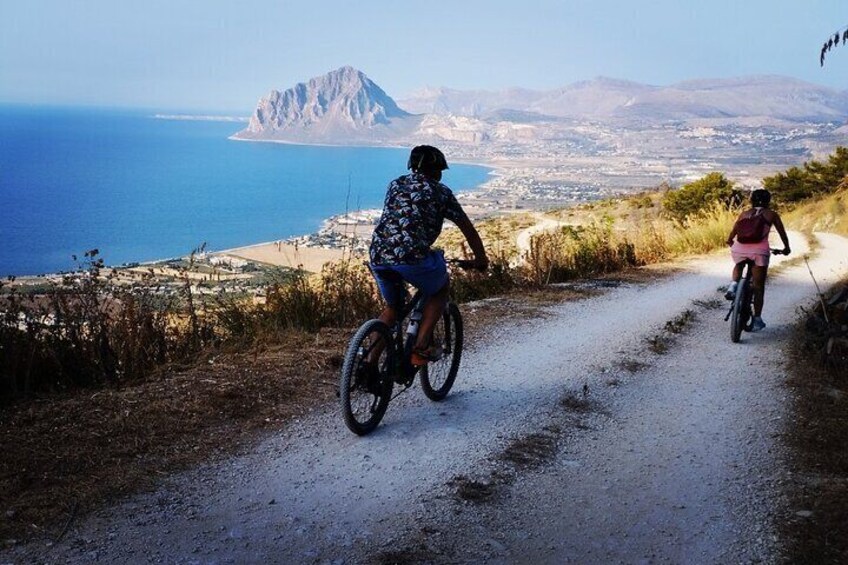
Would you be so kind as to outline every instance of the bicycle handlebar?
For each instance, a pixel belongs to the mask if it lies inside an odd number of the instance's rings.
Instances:
[[[458,259],[449,259],[446,261],[448,264],[455,265],[462,269],[472,270],[473,269],[478,269],[476,262],[474,260]]]
[[[773,248],[771,249],[770,250],[772,255],[789,255],[788,251],[784,249],[777,249]]]

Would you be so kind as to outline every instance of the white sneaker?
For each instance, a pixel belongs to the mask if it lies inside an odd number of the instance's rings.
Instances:
[[[738,282],[733,281],[727,286],[727,290],[725,294],[725,298],[730,301],[734,300]]]
[[[763,321],[761,317],[754,317],[753,319],[751,332],[757,332],[763,330],[766,326],[765,322]]]

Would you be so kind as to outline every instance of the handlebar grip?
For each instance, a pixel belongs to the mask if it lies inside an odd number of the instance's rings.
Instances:
[[[476,263],[474,260],[456,259],[448,259],[447,263],[458,266],[459,268],[466,269],[476,269]]]

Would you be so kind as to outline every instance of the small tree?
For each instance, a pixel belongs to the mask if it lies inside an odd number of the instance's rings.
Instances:
[[[834,192],[848,173],[848,147],[837,147],[833,154],[829,156],[826,162],[814,161],[804,163],[803,168],[793,167],[782,173],[763,179],[764,188],[772,192],[776,203],[791,204],[818,195]]]
[[[813,190],[817,193],[829,193],[834,191],[838,185],[848,172],[848,148],[840,146],[836,148],[833,154],[829,155],[826,163],[814,161],[804,165],[805,169],[809,176],[809,181],[813,186]]]
[[[776,203],[785,204],[796,202],[812,196],[815,192],[809,180],[809,176],[805,171],[798,167],[792,167],[784,173],[780,173],[763,179],[763,187],[771,192]]]
[[[679,222],[683,222],[687,218],[705,211],[717,202],[729,207],[738,204],[741,200],[741,193],[735,189],[732,182],[725,177],[723,173],[717,172],[712,172],[700,179],[685,185],[679,189],[669,191],[663,196],[662,203],[664,213],[671,218]]]

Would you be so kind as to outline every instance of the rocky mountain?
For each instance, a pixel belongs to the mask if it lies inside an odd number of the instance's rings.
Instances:
[[[394,100],[363,73],[349,66],[346,66],[283,91],[273,90],[266,96],[260,99],[246,129],[236,134],[235,138],[242,139],[337,143],[356,141],[378,142],[382,140],[386,141],[408,134],[416,128],[420,119],[398,107]]]

